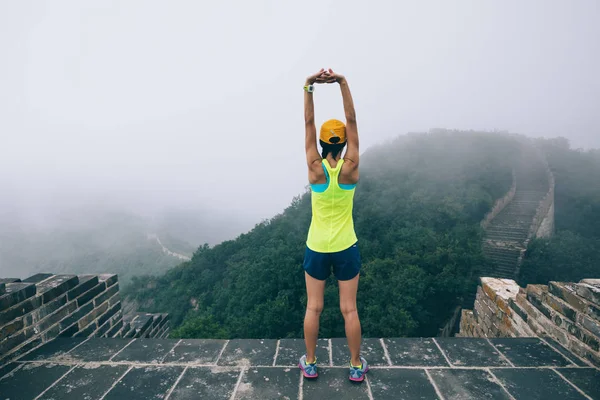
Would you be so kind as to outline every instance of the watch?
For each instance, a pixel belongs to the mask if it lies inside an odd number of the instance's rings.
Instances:
[[[311,84],[311,85],[304,86],[304,90],[310,93],[313,93],[315,89],[314,87],[315,86]]]

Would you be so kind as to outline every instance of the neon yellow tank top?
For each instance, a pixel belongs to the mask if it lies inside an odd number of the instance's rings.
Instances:
[[[329,176],[329,181],[326,190],[322,192],[311,190],[312,218],[306,243],[308,248],[316,252],[325,253],[339,252],[348,248],[358,241],[355,233],[352,214],[355,188],[348,190],[340,188],[338,179],[344,160],[340,159],[335,168],[331,168],[327,160],[323,158],[322,162]]]

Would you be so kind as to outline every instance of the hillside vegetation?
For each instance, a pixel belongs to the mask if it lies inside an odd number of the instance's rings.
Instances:
[[[407,135],[367,151],[361,157],[361,178],[356,191],[354,219],[363,261],[358,303],[365,336],[434,336],[466,294],[475,290],[477,268],[485,262],[481,252],[481,231],[479,223],[496,199],[503,196],[511,185],[511,170],[517,143],[509,135],[471,132],[438,131],[434,133]],[[311,216],[309,192],[296,197],[285,211],[237,238],[212,247],[200,246],[191,260],[158,277],[135,278],[126,295],[143,310],[169,312],[177,329],[173,334],[183,337],[300,337],[306,300],[302,264],[306,236]],[[320,335],[329,337],[344,336],[344,325],[338,306],[337,288],[333,278],[327,285]]]
[[[538,139],[537,144],[545,154],[555,178],[555,234],[552,238],[533,240],[530,244],[519,276],[520,284],[536,283],[545,284],[550,280],[565,281],[578,281],[585,278],[600,278],[600,151],[594,149],[586,151],[571,149],[567,140],[562,138],[548,140]]]

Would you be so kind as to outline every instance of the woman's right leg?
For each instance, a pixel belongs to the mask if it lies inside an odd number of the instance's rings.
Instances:
[[[349,348],[351,355],[351,362],[353,366],[360,366],[361,364],[360,356],[361,336],[361,327],[358,315],[356,301],[359,277],[359,274],[347,281],[339,280],[340,308],[345,321],[345,329]]]

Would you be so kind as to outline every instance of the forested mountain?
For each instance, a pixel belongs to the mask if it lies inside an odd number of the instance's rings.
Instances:
[[[545,154],[555,178],[555,235],[549,239],[538,239],[530,242],[520,273],[520,284],[536,283],[545,284],[550,280],[565,281],[578,281],[585,278],[600,278],[600,150],[586,150],[570,149],[568,140],[563,138],[555,139],[538,139],[536,144]]]
[[[507,192],[512,182],[512,167],[519,143],[507,134],[447,131],[436,131],[426,134],[410,134],[366,151],[361,157],[361,177],[356,191],[354,217],[363,263],[358,302],[364,334],[368,336],[434,336],[466,294],[475,290],[477,269],[486,262],[481,253],[482,232],[479,223],[495,201]],[[173,334],[186,337],[301,337],[306,298],[302,265],[306,236],[310,220],[310,194],[305,193],[295,198],[283,213],[255,226],[250,232],[212,247],[204,245],[195,252],[191,261],[182,264],[160,277],[135,278],[128,292],[129,300],[137,302],[142,310],[169,312],[175,326],[181,325]],[[344,336],[344,324],[339,310],[336,282],[332,279],[327,286],[320,333],[326,337]]]

